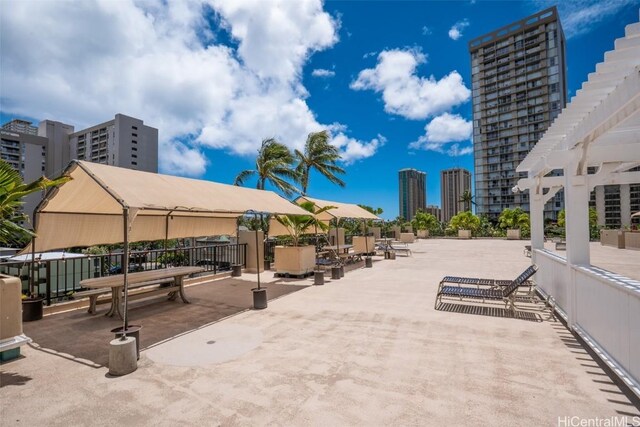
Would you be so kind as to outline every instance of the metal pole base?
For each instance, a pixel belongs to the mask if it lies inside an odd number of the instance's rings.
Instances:
[[[365,260],[365,268],[372,268],[372,258],[370,257],[366,257]]]
[[[110,342],[109,357],[109,375],[118,376],[126,375],[133,372],[137,369],[136,340],[134,337],[127,337],[123,339],[117,338]]]
[[[324,271],[314,271],[314,285],[324,285]]]
[[[340,267],[332,267],[331,270],[331,279],[334,280],[339,280],[341,276],[340,275]]]
[[[254,288],[252,289],[253,299],[253,308],[256,309],[263,309],[267,308],[267,297],[266,288]]]
[[[233,266],[232,264],[232,269],[231,276],[234,277],[240,277],[242,274],[242,265],[240,265],[234,264]]]

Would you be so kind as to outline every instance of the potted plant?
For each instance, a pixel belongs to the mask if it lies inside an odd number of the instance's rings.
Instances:
[[[427,213],[419,209],[414,218],[411,222],[414,229],[416,230],[418,238],[425,238],[429,237],[429,230],[438,227],[438,222],[436,218],[433,214]]]
[[[520,208],[511,209],[507,208],[502,211],[499,217],[499,227],[506,230],[508,240],[519,240],[521,237],[521,230],[529,228],[529,215]]]
[[[29,184],[24,183],[19,172],[6,162],[0,159],[0,245],[4,246],[15,245],[23,246],[28,239],[36,237],[34,233],[19,224],[30,221],[28,217],[22,210],[24,196],[65,183],[70,177],[60,177],[51,181],[44,176]],[[30,273],[29,295],[22,299],[23,309],[23,321],[42,319],[43,298],[39,295],[39,284],[33,276],[36,267],[32,265]]]
[[[304,275],[313,271],[315,264],[315,245],[310,245],[300,246],[300,237],[313,227],[315,229],[327,230],[328,226],[324,223],[316,219],[316,215],[334,208],[334,206],[328,206],[314,211],[315,205],[311,202],[303,202],[299,206],[310,212],[310,215],[284,215],[276,216],[276,220],[285,227],[291,238],[292,246],[276,246],[274,251],[275,269],[277,274]]]
[[[453,232],[457,232],[459,238],[470,239],[480,226],[480,219],[470,211],[463,211],[452,217],[449,223],[449,227]]]

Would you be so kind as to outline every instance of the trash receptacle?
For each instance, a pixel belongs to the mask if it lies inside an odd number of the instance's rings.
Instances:
[[[136,338],[136,350],[137,358],[139,361],[140,347],[140,331],[142,327],[141,325],[129,325],[125,332],[126,336],[130,336]],[[123,336],[123,332],[124,328],[119,326],[118,328],[112,329],[111,332],[114,333],[116,338],[120,338]]]

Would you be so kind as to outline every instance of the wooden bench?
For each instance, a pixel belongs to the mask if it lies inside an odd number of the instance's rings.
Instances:
[[[145,293],[150,293],[156,290],[162,290],[162,294],[168,291],[174,292],[179,290],[177,286],[170,287],[166,287],[163,285],[175,283],[173,278],[169,278],[165,279],[131,284],[128,286],[129,290],[145,287],[150,287]],[[83,297],[89,297],[89,304],[88,313],[92,314],[96,314],[97,299],[102,295],[111,294],[112,292],[111,288],[95,288],[84,291],[76,292],[73,297],[85,298]]]
[[[170,300],[175,300],[179,294],[184,303],[189,303],[184,293],[183,281],[186,276],[204,271],[203,267],[175,267],[163,269],[129,273],[127,278],[129,293],[133,290],[143,288],[143,292],[137,292],[136,295],[141,294],[148,296],[152,294],[168,294]],[[106,315],[111,316],[117,314],[121,317],[120,303],[124,284],[124,274],[81,280],[80,285],[91,290],[78,292],[76,296],[88,296],[90,300],[89,313],[94,314],[98,297],[102,294],[111,292],[111,306]]]

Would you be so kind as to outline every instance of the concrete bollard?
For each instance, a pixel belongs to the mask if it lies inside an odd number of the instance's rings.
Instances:
[[[366,257],[365,260],[365,268],[372,268],[372,258],[370,257]]]
[[[314,271],[314,285],[324,285],[324,271]]]
[[[344,266],[342,265],[338,268],[340,268],[340,278],[344,277],[345,272],[344,270]]]
[[[126,375],[133,372],[137,369],[136,338],[128,336],[123,339],[120,338],[114,339],[110,342],[109,357],[109,375],[119,376]]]
[[[232,267],[232,271],[231,276],[234,277],[240,277],[242,274],[242,266],[243,265],[235,264],[230,267]]]
[[[332,280],[336,280],[340,279],[340,267],[332,267],[331,270],[331,278]]]

